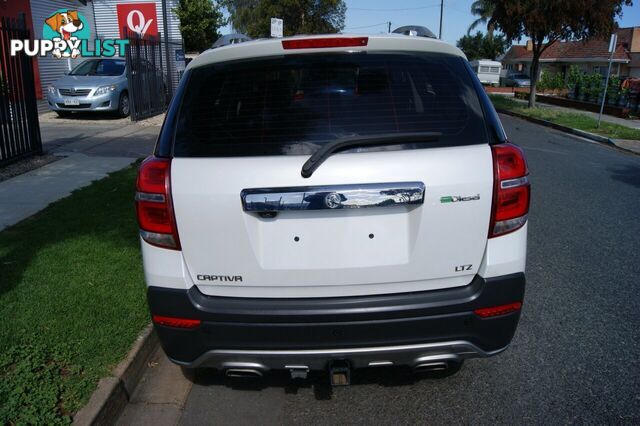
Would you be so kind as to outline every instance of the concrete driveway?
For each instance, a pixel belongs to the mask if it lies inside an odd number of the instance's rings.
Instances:
[[[41,132],[44,150],[52,154],[80,153],[91,156],[139,158],[143,158],[151,154],[162,125],[163,115],[136,123],[132,123],[129,118],[121,119],[109,114],[93,114],[89,113],[75,114],[68,118],[60,118],[53,112],[39,115]]]
[[[494,358],[467,361],[461,371],[450,377],[412,377],[399,370],[356,371],[351,387],[329,388],[327,376],[319,374],[302,381],[290,381],[286,374],[272,374],[262,380],[245,382],[225,379],[211,372],[201,372],[191,381],[160,352],[147,369],[145,378],[120,420],[120,424],[187,425],[216,424],[431,424],[454,423],[491,424],[640,423],[640,323],[638,281],[640,274],[640,156],[582,140],[505,115],[501,118],[512,141],[524,147],[529,161],[532,183],[532,208],[530,214],[527,289],[521,322],[510,349]]]

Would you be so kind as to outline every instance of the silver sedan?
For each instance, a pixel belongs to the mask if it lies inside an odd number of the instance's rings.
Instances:
[[[55,82],[52,86],[48,87],[47,96],[49,108],[54,111],[60,116],[66,116],[74,112],[97,111],[104,111],[113,112],[122,117],[127,117],[130,113],[130,102],[126,69],[126,61],[117,59],[90,59],[82,63],[66,75]]]

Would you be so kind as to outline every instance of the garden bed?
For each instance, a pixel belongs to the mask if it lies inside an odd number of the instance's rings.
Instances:
[[[596,103],[588,102],[557,96],[538,94],[536,96],[536,101],[549,104],[580,110],[599,113],[601,105]],[[616,106],[605,104],[604,114],[610,115],[622,118],[629,118],[631,112],[630,108]],[[529,98],[529,93],[517,92],[515,97],[528,100]]]
[[[508,93],[506,94],[513,93],[529,93],[529,88],[503,87],[499,87],[485,86],[485,91],[490,94],[497,93]]]
[[[606,122],[602,122],[599,128],[597,125],[597,120],[583,113],[577,112],[565,112],[550,108],[528,108],[524,103],[511,98],[499,95],[490,95],[491,100],[498,111],[511,111],[528,117],[595,134],[612,139],[640,140],[640,130],[616,124]]]

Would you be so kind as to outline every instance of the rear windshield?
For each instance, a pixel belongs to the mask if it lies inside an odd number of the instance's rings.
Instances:
[[[323,145],[338,138],[393,133],[442,132],[440,140],[430,145],[447,146],[487,143],[488,138],[478,97],[463,59],[447,55],[428,53],[369,53],[292,55],[247,61],[222,63],[193,69],[190,74],[177,121],[173,156],[180,157],[273,155],[296,155],[311,154]],[[396,146],[391,149],[420,148],[420,143],[416,146]],[[390,149],[377,147],[365,150]]]

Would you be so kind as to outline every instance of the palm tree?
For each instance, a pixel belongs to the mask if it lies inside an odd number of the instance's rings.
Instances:
[[[495,5],[494,0],[475,0],[471,6],[471,13],[479,17],[468,27],[468,34],[469,34],[480,25],[487,25],[488,36],[491,40],[495,28],[495,24],[493,18],[493,13],[495,9]]]

